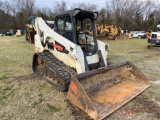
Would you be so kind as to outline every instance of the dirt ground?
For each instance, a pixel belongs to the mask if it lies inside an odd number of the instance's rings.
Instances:
[[[12,119],[21,120],[33,119],[40,120],[92,120],[87,115],[76,107],[72,106],[66,99],[66,93],[61,92],[57,90],[52,86],[44,81],[37,78],[33,73],[31,68],[32,64],[32,58],[34,50],[34,45],[29,43],[24,40],[24,36],[20,37],[10,36],[12,37],[1,36],[0,39],[0,96],[0,116],[1,120],[8,120]],[[105,118],[103,120],[140,120],[144,119],[151,120],[160,120],[160,73],[160,50],[151,50],[147,49],[147,39],[131,39],[133,40],[117,41],[103,41],[109,43],[110,49],[107,60],[108,64],[113,64],[125,61],[132,61],[145,75],[150,81],[151,85],[148,89],[138,96]]]

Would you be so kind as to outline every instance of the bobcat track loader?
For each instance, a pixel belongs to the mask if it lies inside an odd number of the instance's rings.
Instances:
[[[107,66],[107,55],[109,48],[108,44],[102,42],[96,39],[95,21],[98,16],[98,12],[92,12],[79,9],[75,8],[77,9],[62,12],[56,15],[54,22],[54,30],[47,26],[47,25],[43,19],[38,17],[35,18],[33,17],[30,18],[35,28],[36,33],[34,37],[35,39],[35,53],[33,59],[32,68],[35,74],[42,78],[54,86],[58,89],[62,91],[68,91],[67,96],[71,103],[78,107],[84,111],[92,118],[96,120],[100,120],[102,119],[123,105],[139,94],[150,86],[150,81],[130,62],[126,62],[115,64],[116,65]],[[86,24],[91,24],[93,31],[93,35],[91,36],[85,33],[85,29]]]

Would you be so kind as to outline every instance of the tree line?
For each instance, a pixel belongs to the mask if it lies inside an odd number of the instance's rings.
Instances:
[[[47,20],[54,20],[55,15],[58,11],[59,12],[75,8],[80,8],[86,10],[94,11],[98,11],[99,12],[99,16],[97,22],[97,24],[104,24],[120,26],[122,29],[131,31],[134,30],[148,31],[149,30],[156,30],[156,26],[160,20],[160,8],[160,4],[158,1],[154,0],[109,0],[111,1],[106,0],[105,5],[106,6],[98,10],[98,5],[97,7],[98,1],[96,4],[90,3],[74,3],[71,5],[64,1],[59,1],[55,3],[54,1],[54,4],[52,8],[47,6],[41,8],[37,6],[35,0],[0,0],[0,30],[19,29],[24,30],[25,28],[26,20],[31,16],[37,16]]]

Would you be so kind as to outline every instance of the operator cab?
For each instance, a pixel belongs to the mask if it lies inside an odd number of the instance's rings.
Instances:
[[[76,9],[63,12],[60,13],[56,15],[55,21],[55,25],[54,30],[58,33],[66,38],[72,42],[80,46],[82,46],[81,47],[83,51],[86,55],[93,55],[97,50],[98,49],[97,44],[96,33],[95,22],[96,18],[97,20],[98,14],[97,12],[92,12],[79,9],[76,8]]]
[[[77,36],[76,35],[77,39],[76,37],[77,41],[77,44],[81,46],[81,47],[84,52],[89,52],[93,49],[95,45],[93,33],[94,31],[94,22],[92,18],[92,15],[88,14],[84,14],[83,12],[79,12],[75,17],[76,23],[76,30],[77,34],[76,32]]]

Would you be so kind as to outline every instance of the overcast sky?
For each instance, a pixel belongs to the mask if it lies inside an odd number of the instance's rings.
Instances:
[[[82,2],[91,4],[95,4],[97,7],[99,9],[103,7],[105,7],[106,3],[105,4],[106,0],[78,0],[80,1],[76,0],[65,0],[63,1],[67,1],[66,2],[68,6],[69,7],[73,5],[75,3],[81,3]],[[53,8],[54,7],[54,3],[60,0],[36,0],[36,6],[41,8],[42,7],[48,7]]]

